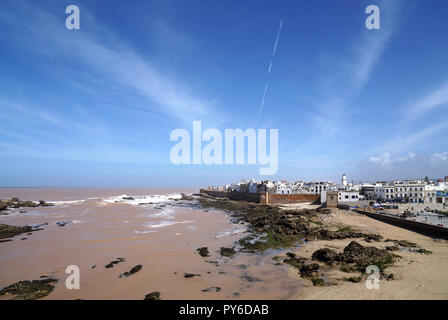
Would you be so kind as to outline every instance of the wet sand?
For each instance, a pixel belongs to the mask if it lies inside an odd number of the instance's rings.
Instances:
[[[287,275],[288,267],[276,265],[272,257],[279,253],[271,250],[263,255],[240,253],[232,258],[221,257],[217,252],[221,246],[232,247],[237,240],[244,236],[244,225],[234,225],[227,214],[221,211],[196,209],[186,206],[179,206],[180,202],[171,200],[141,205],[125,203],[115,203],[118,195],[125,194],[131,196],[144,195],[173,194],[173,190],[55,189],[2,189],[0,193],[0,198],[18,197],[25,200],[70,201],[76,202],[59,202],[55,207],[41,208],[23,208],[25,212],[0,217],[0,224],[29,225],[48,223],[43,230],[17,236],[12,241],[0,243],[0,259],[2,267],[0,274],[0,288],[22,280],[33,280],[45,275],[59,279],[53,292],[43,299],[143,299],[146,294],[160,290],[162,299],[289,299],[300,290],[300,283]],[[69,265],[77,265],[80,269],[80,290],[67,290],[65,284],[65,268]],[[119,275],[139,264],[143,266],[142,270],[126,278],[119,278]],[[200,256],[195,249],[207,245],[211,256],[206,258]],[[111,268],[105,268],[106,264],[119,257],[127,259]],[[183,273],[194,273],[202,276],[185,279]],[[220,291],[213,290],[206,292],[200,291],[212,287],[221,287]],[[71,222],[61,228],[55,224],[61,221]],[[253,282],[246,280],[244,276],[252,277]],[[206,261],[217,261],[217,265]],[[0,299],[7,299],[12,297],[4,296]]]

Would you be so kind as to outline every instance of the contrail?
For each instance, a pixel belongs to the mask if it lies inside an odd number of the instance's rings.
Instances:
[[[269,65],[267,74],[270,75],[272,69],[273,61],[273,60],[275,56],[279,40],[282,29],[283,22],[283,18],[281,18],[280,21],[278,30],[276,38],[273,49],[271,60]],[[260,118],[263,109],[268,88],[269,84],[269,81],[267,81],[265,87],[264,92],[261,103],[259,111],[259,116]]]

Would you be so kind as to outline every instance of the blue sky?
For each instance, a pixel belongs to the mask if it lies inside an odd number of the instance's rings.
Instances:
[[[93,1],[73,0],[18,1],[0,0],[0,186],[200,186],[224,183],[247,177],[298,180],[324,179],[339,180],[342,173],[346,173],[351,181],[448,175],[448,34],[447,2],[443,0],[295,1]],[[179,127],[192,132],[192,120],[201,120],[204,128],[279,129],[279,167],[276,176],[258,177],[258,165],[173,165],[170,161],[170,132]],[[381,8],[381,30],[366,30],[364,9],[372,3]],[[81,15],[81,29],[69,31],[65,27],[65,7],[70,4],[79,5]],[[281,19],[282,26],[274,59],[272,54]],[[266,82],[269,82],[262,111],[259,115]],[[268,68],[272,58],[273,64],[269,75]]]

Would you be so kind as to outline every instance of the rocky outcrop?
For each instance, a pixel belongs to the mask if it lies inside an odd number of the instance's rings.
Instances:
[[[341,271],[354,272],[359,272],[364,273],[368,265],[376,265],[382,273],[389,266],[394,263],[394,259],[398,256],[392,254],[389,250],[376,248],[371,246],[363,246],[355,241],[351,241],[344,249],[342,253],[337,253],[333,250],[327,248],[318,250],[313,253],[312,259],[323,262],[329,265],[336,264],[341,264]]]
[[[202,208],[211,208],[220,209],[228,211],[236,222],[245,222],[249,224],[248,230],[251,235],[238,241],[242,248],[241,251],[250,252],[261,252],[272,248],[276,249],[292,247],[299,241],[303,239],[311,239],[316,238],[325,240],[355,238],[362,238],[366,241],[380,241],[382,237],[376,234],[367,234],[355,231],[349,227],[345,227],[334,230],[329,230],[323,227],[322,217],[328,214],[329,209],[313,209],[291,210],[285,211],[276,206],[259,204],[242,201],[237,201],[221,198],[215,198],[201,194],[197,201]]]
[[[26,207],[30,208],[41,207],[45,207],[54,206],[54,204],[45,202],[44,200],[39,200],[38,202],[32,201],[22,201],[18,198],[12,198],[10,199],[4,199],[0,200],[0,212],[5,211],[10,208],[13,209],[23,208]],[[20,213],[24,213],[26,211],[20,211]],[[7,214],[7,211],[6,213],[2,213],[3,215]]]
[[[0,224],[0,241],[3,239],[8,239],[20,234],[24,233],[28,233],[32,231],[36,231],[37,230],[30,226],[15,226],[3,224]],[[4,241],[11,241],[9,240],[3,240]]]
[[[198,248],[197,251],[199,254],[200,255],[203,257],[207,257],[209,256],[209,252],[207,247],[200,247],[202,248]]]
[[[18,282],[4,288],[0,292],[0,296],[10,294],[15,296],[15,299],[29,300],[33,300],[45,297],[53,291],[54,287],[53,283],[57,282],[57,279],[51,278],[44,278],[46,279],[34,280],[29,281],[27,280]]]

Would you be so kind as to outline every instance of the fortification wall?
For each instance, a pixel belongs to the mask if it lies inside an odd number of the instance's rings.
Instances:
[[[265,194],[257,194],[241,192],[234,192],[218,191],[203,189],[199,191],[207,194],[211,196],[218,197],[227,198],[232,200],[254,202],[264,204],[281,204],[296,203],[311,202],[315,202],[320,200],[320,194],[267,194],[267,202],[266,199]]]
[[[354,210],[359,213],[364,214],[374,219],[397,226],[422,234],[434,237],[448,239],[448,228],[443,227],[410,220],[377,213],[366,211],[359,209]]]

